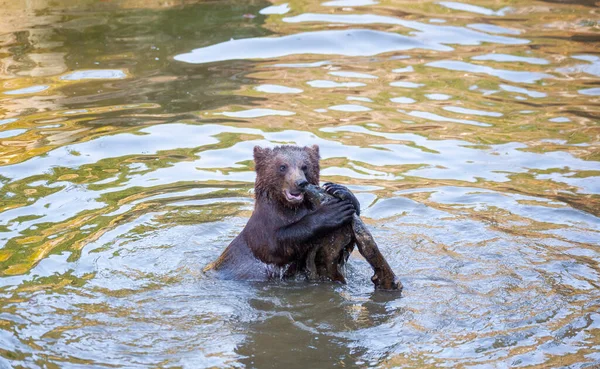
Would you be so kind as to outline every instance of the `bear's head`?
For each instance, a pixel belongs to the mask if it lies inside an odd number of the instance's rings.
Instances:
[[[294,207],[303,203],[304,199],[303,187],[309,184],[319,185],[319,147],[315,145],[308,147],[303,147],[284,145],[273,148],[262,148],[258,146],[254,147],[254,159],[256,172],[255,193],[257,197],[265,196],[276,200],[288,207]]]

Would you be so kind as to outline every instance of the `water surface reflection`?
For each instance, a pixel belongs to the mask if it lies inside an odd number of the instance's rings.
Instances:
[[[416,1],[400,4],[359,0],[272,3],[263,1],[159,2],[52,2],[42,1],[6,3],[0,14],[0,366],[9,368],[156,367],[378,367],[385,368],[594,367],[600,365],[599,180],[597,14],[593,2],[460,2]],[[213,280],[201,272],[242,229],[252,210],[253,146],[283,143],[321,146],[323,179],[348,183],[362,203],[364,218],[405,288],[403,296],[372,291],[369,266],[357,254],[350,257],[347,286],[289,281],[254,283]]]

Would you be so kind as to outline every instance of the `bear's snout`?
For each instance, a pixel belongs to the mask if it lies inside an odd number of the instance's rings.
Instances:
[[[296,187],[300,189],[300,190],[304,190],[307,185],[309,184],[307,180],[303,178],[298,180],[295,183]]]

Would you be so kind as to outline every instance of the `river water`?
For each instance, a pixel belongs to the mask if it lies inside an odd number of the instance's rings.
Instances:
[[[596,1],[472,1],[304,0],[273,4],[265,1],[0,1],[0,368],[201,368],[205,367],[276,368],[561,368],[593,368],[600,366],[600,32],[600,12]],[[363,218],[405,287],[402,295],[373,291],[370,270],[360,255],[351,255],[347,285],[285,281],[258,283],[214,280],[201,272],[242,229],[253,208],[252,146],[284,143],[321,146],[323,179],[349,185],[362,202]]]

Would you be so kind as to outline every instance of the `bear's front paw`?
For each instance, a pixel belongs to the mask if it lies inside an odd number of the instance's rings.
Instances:
[[[335,229],[341,227],[341,226],[351,222],[354,214],[355,214],[355,210],[352,204],[348,201],[338,200],[334,200],[323,205],[312,214],[312,219],[319,228],[326,230]]]
[[[342,200],[349,200],[352,204],[356,212],[356,215],[360,216],[360,203],[352,192],[345,186],[329,182],[328,182],[323,185],[326,192],[331,195]]]

